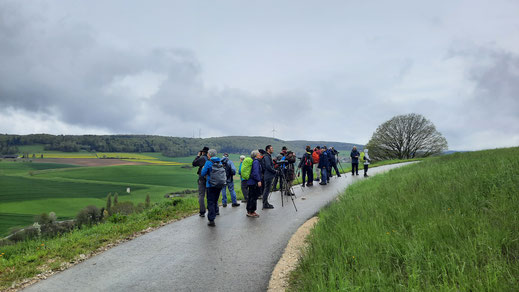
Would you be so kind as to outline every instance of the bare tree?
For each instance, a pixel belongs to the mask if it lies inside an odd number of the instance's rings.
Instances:
[[[366,146],[369,149],[370,157],[376,160],[399,159],[406,159],[418,157],[425,157],[440,153],[447,149],[447,140],[436,129],[434,124],[421,115],[412,113],[405,115],[398,115],[380,125],[374,133],[372,137]]]

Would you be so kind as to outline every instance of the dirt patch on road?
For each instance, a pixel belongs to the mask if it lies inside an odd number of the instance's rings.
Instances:
[[[303,224],[290,239],[281,258],[275,267],[270,279],[268,289],[269,292],[278,292],[285,291],[288,286],[289,275],[297,266],[303,251],[307,245],[306,238],[314,226],[318,221],[318,217],[313,217]]]
[[[68,164],[82,166],[105,166],[126,165],[130,165],[149,164],[147,163],[138,162],[119,160],[121,159],[107,159],[85,158],[46,158],[42,159],[32,160],[35,162],[51,163]]]

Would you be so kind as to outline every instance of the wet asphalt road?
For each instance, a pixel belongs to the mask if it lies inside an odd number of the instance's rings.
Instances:
[[[267,289],[270,276],[288,241],[297,228],[314,215],[353,182],[363,179],[362,172],[360,176],[352,177],[350,172],[346,177],[332,178],[331,183],[325,186],[315,185],[310,188],[293,187],[297,195],[296,204],[299,212],[296,212],[290,200],[281,208],[280,192],[272,193],[270,201],[276,208],[271,210],[258,210],[259,218],[246,218],[245,203],[238,207],[220,207],[221,215],[216,218],[216,227],[207,227],[207,218],[201,218],[197,215],[172,223],[152,232],[118,246],[25,289],[24,291],[191,291],[263,291]],[[369,171],[371,175],[404,165],[400,164],[374,168]],[[257,205],[261,208],[260,200]]]

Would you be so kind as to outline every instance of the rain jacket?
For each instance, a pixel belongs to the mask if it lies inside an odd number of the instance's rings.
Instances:
[[[250,178],[249,179],[247,182],[247,185],[254,185],[261,181],[261,172],[262,172],[261,168],[261,164],[259,160],[258,159],[254,159],[253,161]]]
[[[200,176],[205,177],[206,175],[206,186],[207,188],[211,187],[209,183],[210,181],[210,176],[212,169],[213,164],[216,163],[221,163],[221,161],[219,157],[213,157],[209,160],[207,160],[201,171]]]

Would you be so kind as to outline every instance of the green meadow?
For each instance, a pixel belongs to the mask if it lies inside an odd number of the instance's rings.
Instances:
[[[319,213],[320,220],[308,238],[309,245],[297,269],[291,276],[291,291],[518,291],[519,277],[519,147],[448,155],[431,159],[364,180],[351,186],[333,203]]]
[[[196,189],[196,169],[184,168],[179,166],[143,165],[134,165],[95,167],[80,167],[69,165],[48,163],[0,161],[0,201],[0,236],[8,235],[9,228],[22,227],[32,223],[36,214],[55,212],[60,219],[73,218],[79,210],[89,205],[104,206],[106,202],[107,193],[118,193],[120,201],[144,202],[146,195],[150,194],[152,203],[164,200],[164,194],[190,189]],[[126,193],[127,186],[131,190],[130,194]]]

